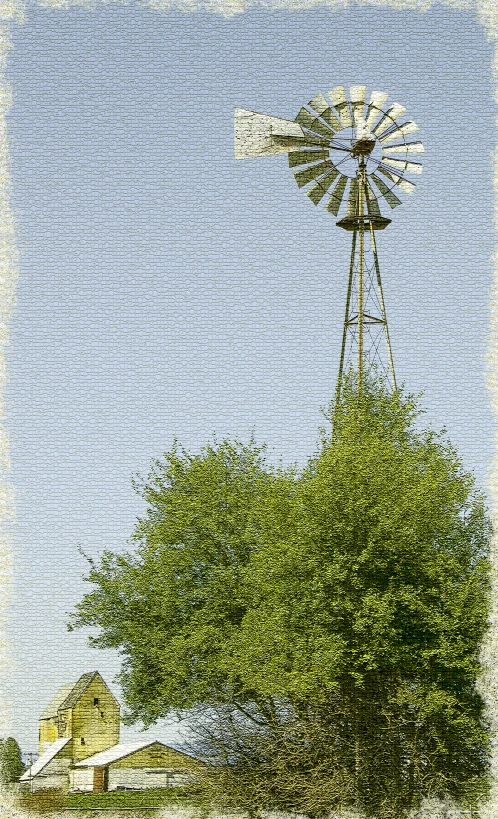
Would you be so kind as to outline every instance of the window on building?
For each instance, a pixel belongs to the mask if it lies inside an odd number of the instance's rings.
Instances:
[[[64,736],[67,726],[67,718],[65,713],[60,713],[58,717],[58,736],[59,738]]]
[[[104,718],[104,712],[102,711],[100,711],[100,714],[101,718]]]
[[[96,697],[94,699],[94,706],[98,706],[99,704],[99,699],[100,698]]]
[[[81,745],[85,745],[85,738],[83,737],[81,737],[80,741]]]

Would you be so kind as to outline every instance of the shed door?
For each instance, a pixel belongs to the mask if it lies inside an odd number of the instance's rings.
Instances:
[[[104,789],[104,768],[100,768],[94,767],[93,784],[93,792],[98,793],[102,793]]]

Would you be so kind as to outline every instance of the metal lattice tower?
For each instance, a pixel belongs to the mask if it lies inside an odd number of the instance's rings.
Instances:
[[[387,94],[373,91],[366,104],[366,85],[349,88],[349,100],[343,87],[337,86],[329,92],[329,101],[319,93],[298,114],[294,122],[241,109],[235,109],[235,158],[239,159],[287,153],[290,168],[300,168],[294,172],[295,180],[316,206],[324,199],[326,210],[337,217],[342,209],[346,214],[335,224],[352,233],[352,240],[345,314],[336,395],[339,401],[345,373],[355,369],[360,392],[366,374],[374,367],[383,371],[395,390],[396,381],[377,250],[376,233],[389,225],[391,220],[382,216],[379,202],[386,202],[392,209],[402,203],[397,194],[400,190],[411,194],[415,186],[406,174],[421,173],[423,165],[408,158],[410,154],[424,151],[422,143],[406,141],[405,137],[419,129],[412,121],[398,122],[407,109],[396,103],[386,107]]]
[[[358,387],[361,391],[365,373],[377,365],[389,379],[392,387],[396,389],[396,381],[375,236],[375,231],[386,227],[391,222],[376,213],[367,193],[369,189],[366,177],[365,159],[361,157],[358,173],[351,183],[352,195],[349,200],[347,216],[336,223],[353,234],[339,369],[336,391],[336,400],[340,399],[343,376],[347,369],[355,367],[357,373]],[[384,340],[387,360],[382,356],[380,348]]]

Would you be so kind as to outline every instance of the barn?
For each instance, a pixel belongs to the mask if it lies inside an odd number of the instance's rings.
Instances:
[[[155,740],[129,744],[119,744],[76,763],[70,770],[70,791],[99,792],[126,789],[141,790],[151,788],[168,787],[187,784],[195,774],[196,760],[186,754]]]
[[[150,740],[129,744],[119,744],[120,714],[119,704],[99,673],[95,671],[84,674],[74,683],[61,686],[39,718],[39,757],[20,778],[20,784],[33,790],[53,788],[76,791],[93,792],[122,789],[141,789],[181,785],[190,780],[200,763],[192,757],[157,740]]]

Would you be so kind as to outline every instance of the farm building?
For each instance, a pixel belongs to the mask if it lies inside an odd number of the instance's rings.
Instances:
[[[192,771],[195,760],[157,741],[117,745],[77,763],[70,771],[70,790],[90,791],[98,792],[123,788],[135,788],[139,789],[163,787],[186,784],[189,778],[188,767]]]
[[[39,723],[39,754],[43,754],[47,747],[58,739],[71,738],[71,759],[75,762],[118,743],[120,731],[120,707],[117,701],[98,672],[83,674],[75,684],[62,686],[40,716]]]
[[[183,784],[194,774],[199,762],[188,755],[156,740],[146,740],[137,743],[119,744],[120,726],[120,711],[119,704],[98,672],[92,672],[81,676],[75,684],[62,686],[42,714],[39,721],[39,757],[21,777],[20,782],[33,790],[55,788],[93,792],[126,788],[140,789],[171,786]]]
[[[70,738],[61,738],[47,745],[44,751],[34,763],[24,773],[19,780],[21,784],[30,785],[32,790],[55,788],[67,790],[69,782],[69,769],[72,762],[70,743]]]

